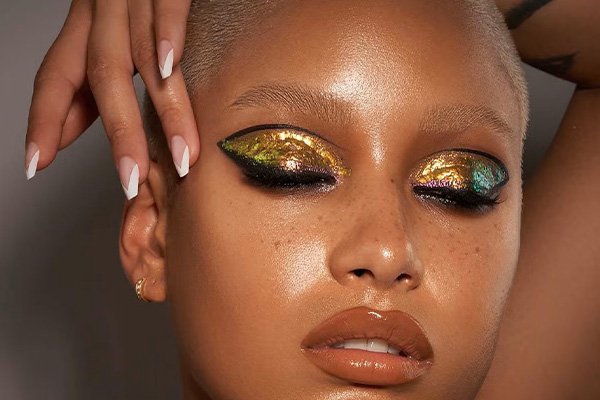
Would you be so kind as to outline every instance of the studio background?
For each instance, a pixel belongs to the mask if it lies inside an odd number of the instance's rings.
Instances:
[[[34,76],[43,56],[61,28],[70,4],[68,0],[0,0],[0,119],[1,123],[0,162],[0,398],[9,400],[48,399],[175,399],[180,395],[176,349],[165,304],[140,304],[121,270],[117,242],[124,197],[101,124],[97,122],[73,145],[60,152],[55,162],[28,182],[24,173],[24,139]],[[531,99],[531,119],[525,153],[525,178],[534,171],[553,137],[574,89],[573,85],[526,67]]]

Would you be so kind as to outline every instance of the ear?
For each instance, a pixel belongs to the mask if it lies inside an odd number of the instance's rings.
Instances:
[[[138,196],[129,201],[125,205],[123,213],[119,244],[121,261],[126,275],[133,287],[140,278],[145,277],[144,297],[153,302],[160,302],[166,300],[166,264],[165,255],[167,208],[166,178],[158,164],[151,161],[149,173],[145,182],[139,187]]]

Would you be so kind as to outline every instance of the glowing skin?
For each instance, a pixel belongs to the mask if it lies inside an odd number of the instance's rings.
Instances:
[[[521,144],[519,104],[496,59],[485,48],[479,22],[469,18],[458,2],[371,0],[367,8],[362,0],[287,1],[230,48],[225,62],[210,83],[194,92],[193,105],[202,143],[199,160],[172,193],[172,203],[166,202],[166,177],[154,168],[135,205],[127,208],[131,223],[123,228],[123,256],[132,255],[129,265],[143,265],[134,275],[148,275],[146,297],[167,293],[181,360],[185,400],[328,400],[351,399],[388,400],[473,400],[490,364],[503,306],[518,258],[521,196]],[[311,329],[338,312],[357,306],[404,311],[417,320],[431,343],[435,360],[429,371],[407,386],[367,388],[330,376],[311,364],[301,352],[301,342]],[[503,200],[476,214],[457,205],[448,206],[416,192],[414,183],[435,185],[442,182],[442,171],[448,172],[453,186],[478,192],[477,200],[498,190]],[[302,192],[275,192],[272,168],[285,172],[286,183],[309,171],[339,171],[330,190],[320,193],[308,179]],[[460,127],[461,119],[437,118],[434,132],[423,133],[420,128],[428,109],[470,104],[486,113],[468,119],[469,127]],[[266,124],[288,124],[324,136],[330,144],[292,130],[259,131],[227,140],[233,133]],[[506,166],[511,178],[502,186],[499,167],[480,154],[448,152],[458,148],[476,150],[495,155]],[[274,83],[278,96],[253,94],[253,104],[231,107],[244,93]],[[258,165],[270,167],[259,188],[246,180],[247,168]],[[503,119],[514,133],[498,134],[484,119],[492,113]],[[142,234],[149,238],[146,252],[136,252]],[[288,161],[301,164],[302,170],[287,166]],[[312,95],[297,91],[297,87],[312,89]],[[240,165],[240,159],[255,163]]]

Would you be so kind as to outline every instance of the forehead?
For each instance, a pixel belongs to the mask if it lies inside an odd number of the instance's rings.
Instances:
[[[433,106],[464,105],[482,106],[497,113],[517,135],[519,124],[517,100],[488,40],[476,28],[477,22],[469,16],[461,2],[371,0],[367,8],[362,1],[342,0],[318,1],[305,0],[301,1],[284,1],[279,8],[252,27],[252,35],[236,40],[213,84],[224,104],[234,102],[239,95],[251,88],[267,83],[281,83],[300,84],[333,95],[373,124],[392,113],[398,118],[417,120]]]

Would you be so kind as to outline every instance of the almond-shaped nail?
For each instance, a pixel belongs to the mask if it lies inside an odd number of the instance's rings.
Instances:
[[[31,179],[35,176],[39,159],[40,150],[36,143],[30,142],[27,146],[26,150],[25,161],[25,171],[27,180]]]
[[[159,68],[161,76],[164,79],[168,78],[172,73],[173,64],[174,56],[173,48],[170,42],[166,40],[161,40],[158,45],[157,48],[159,64]]]
[[[130,200],[138,195],[139,177],[139,168],[137,164],[131,157],[125,156],[120,159],[119,164],[119,173],[122,187],[128,200]]]
[[[184,138],[178,135],[171,138],[171,150],[173,158],[174,163],[177,171],[180,177],[183,177],[188,174],[189,170],[189,148]]]

